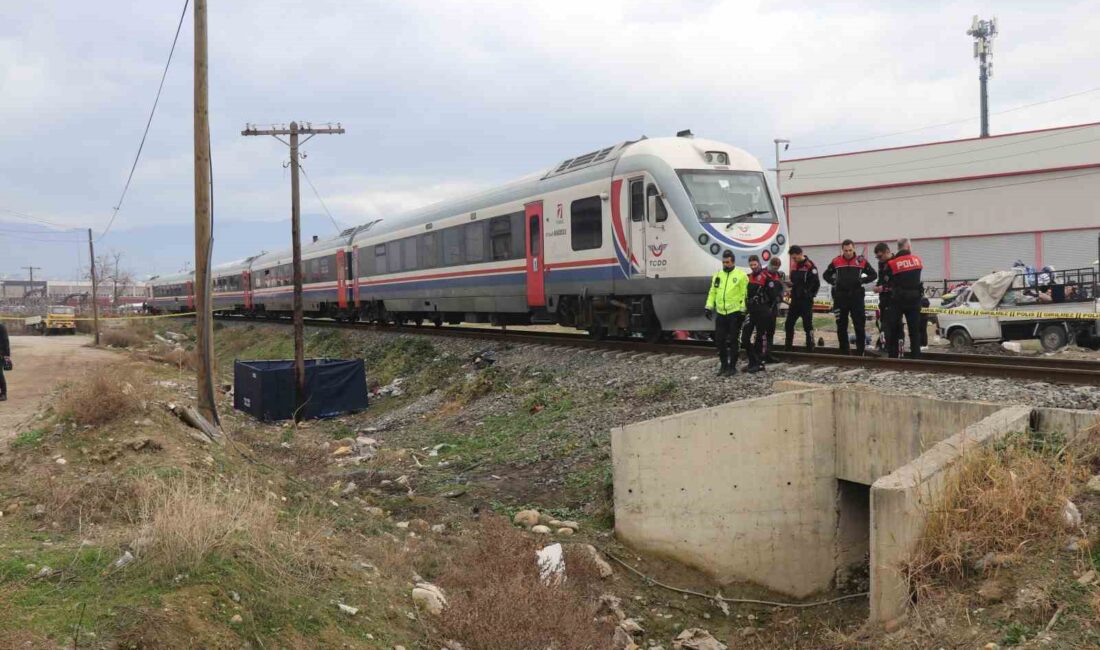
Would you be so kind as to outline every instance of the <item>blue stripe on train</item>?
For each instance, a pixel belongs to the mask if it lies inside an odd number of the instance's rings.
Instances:
[[[380,284],[364,285],[360,287],[360,295],[394,294],[412,290],[451,288],[473,288],[487,286],[521,285],[526,283],[526,272],[519,272],[446,278],[438,278]],[[618,275],[618,266],[606,265],[607,266],[550,269],[547,273],[546,282],[579,282],[615,279]],[[284,291],[255,295],[255,301],[259,302],[292,294],[292,289],[288,288]],[[303,293],[327,292],[334,296],[338,293],[335,287],[314,289],[304,289]],[[353,288],[349,284],[349,292]]]

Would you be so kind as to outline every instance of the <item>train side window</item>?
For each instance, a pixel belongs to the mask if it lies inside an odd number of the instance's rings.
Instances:
[[[529,245],[530,251],[530,256],[533,258],[539,257],[541,241],[540,228],[541,224],[538,216],[533,215],[530,219]]]
[[[464,263],[464,251],[463,228],[461,225],[443,230],[444,264],[448,266],[456,265]]]
[[[667,220],[668,216],[667,209],[662,198],[661,199],[659,191],[655,185],[651,183],[648,186],[646,191],[647,197],[655,197],[655,222],[663,222]]]
[[[489,223],[490,239],[492,260],[497,261],[510,259],[512,252],[512,231],[510,217],[506,215],[491,219]]]
[[[630,181],[630,209],[631,221],[636,222],[640,222],[645,220],[646,203],[644,187],[644,181],[640,179]]]
[[[415,270],[418,268],[417,264],[418,260],[417,249],[417,236],[401,239],[403,252],[402,254],[403,262],[402,268],[406,271]]]
[[[571,216],[570,222],[571,230],[571,243],[573,251],[596,249],[602,247],[602,201],[599,195],[573,201],[570,206]]]
[[[464,225],[464,230],[466,250],[466,263],[472,263],[485,261],[486,257],[485,250],[485,222],[474,222]]]
[[[512,248],[510,254],[510,259],[521,259],[525,258],[525,245],[524,241],[525,225],[525,213],[521,211],[509,215],[512,237]]]
[[[400,241],[392,241],[387,243],[387,271],[391,273],[401,272],[401,258]]]
[[[315,281],[336,281],[336,267],[334,259],[335,255],[332,256],[324,257],[319,259],[319,263],[318,276]]]
[[[419,236],[420,244],[420,268],[433,268],[439,266],[440,261],[439,236],[439,232],[430,232]]]

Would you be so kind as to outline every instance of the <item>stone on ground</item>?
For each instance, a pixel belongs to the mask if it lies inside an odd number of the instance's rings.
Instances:
[[[415,604],[424,609],[433,615],[439,615],[447,605],[447,603],[444,592],[438,587],[430,583],[422,582],[416,584],[412,592],[412,598]]]
[[[536,510],[523,510],[516,513],[513,519],[513,524],[529,528],[539,524],[539,512]]]

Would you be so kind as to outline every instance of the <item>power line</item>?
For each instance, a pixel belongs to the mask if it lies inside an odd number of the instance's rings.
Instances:
[[[135,172],[155,114],[178,39],[187,11],[189,0],[184,0],[183,8],[168,57],[165,65],[152,108],[147,119],[147,123],[126,182],[108,223],[102,234],[97,238],[97,242],[108,234],[121,208]]]
[[[0,212],[12,215],[16,217],[41,223],[61,228],[66,228],[67,226],[54,222],[43,219],[21,212],[4,208],[0,208]]]
[[[305,179],[328,216],[332,222],[338,233],[343,230],[334,218],[332,214],[327,207],[323,199],[307,174],[305,168],[299,162],[299,167]]]
[[[791,150],[812,150],[870,141],[928,130],[942,127],[968,123],[981,118],[969,117],[961,119],[927,125],[919,127],[883,134],[829,143],[791,147]],[[1062,96],[992,112],[991,115],[999,115],[1060,101],[1100,91],[1100,87],[1096,87]]]
[[[856,204],[898,200],[963,193],[1046,182],[1052,182],[1100,174],[1100,169],[1087,172],[1053,178],[1048,178],[1010,183],[1005,183],[980,187],[936,192],[929,192],[904,196],[895,196],[846,201],[826,202],[799,205],[794,207],[815,207]],[[863,189],[874,189],[872,188],[859,188]]]

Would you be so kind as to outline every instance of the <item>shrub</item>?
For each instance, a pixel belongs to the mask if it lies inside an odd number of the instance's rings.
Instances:
[[[541,545],[530,536],[515,529],[502,518],[494,517],[480,525],[473,540],[448,566],[438,582],[446,591],[449,604],[440,621],[441,631],[447,639],[457,640],[467,647],[482,649],[548,648],[593,649],[610,647],[613,630],[611,622],[597,619],[598,608],[595,566],[581,553],[566,553],[567,579],[558,585],[546,585],[540,581],[535,552]]]
[[[80,425],[97,426],[109,423],[145,408],[146,384],[134,371],[119,365],[99,367],[94,371],[90,371],[65,387],[58,401],[57,411],[62,417]]]
[[[137,331],[131,328],[113,328],[104,330],[101,334],[101,344],[118,348],[128,348],[137,346],[144,342],[145,338]]]
[[[952,578],[961,577],[969,564],[989,553],[1016,552],[1028,542],[1057,538],[1063,528],[1062,513],[1066,499],[1073,493],[1072,483],[1082,470],[1073,457],[1022,434],[997,447],[977,449],[964,460],[942,496],[932,507],[923,536],[910,566],[910,576],[919,586],[937,577]]]

